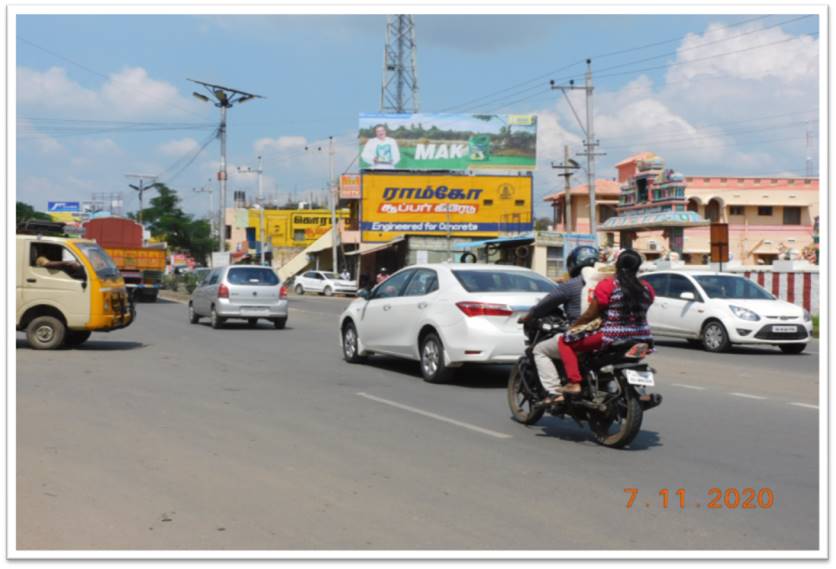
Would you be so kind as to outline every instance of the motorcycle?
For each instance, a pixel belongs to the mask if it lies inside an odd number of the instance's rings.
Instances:
[[[647,394],[644,389],[655,386],[654,371],[644,360],[653,347],[652,341],[636,340],[616,341],[603,350],[579,355],[579,366],[583,377],[581,394],[565,397],[563,401],[548,407],[542,402],[548,395],[539,378],[532,351],[536,344],[566,331],[570,324],[562,311],[551,316],[524,323],[526,350],[511,370],[507,389],[508,401],[514,420],[526,425],[532,425],[538,422],[546,412],[562,418],[568,415],[579,425],[588,424],[597,443],[610,448],[621,448],[631,443],[640,431],[644,412],[661,404],[662,395],[654,393]],[[555,360],[562,383],[566,383],[562,362]]]

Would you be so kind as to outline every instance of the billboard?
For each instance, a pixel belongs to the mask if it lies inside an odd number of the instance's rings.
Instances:
[[[496,237],[500,231],[517,232],[530,231],[532,227],[532,178],[528,176],[477,176],[442,174],[365,173],[362,177],[361,240],[365,242],[386,242],[404,234],[419,234],[437,236],[476,237]]]
[[[457,114],[406,114],[362,113],[359,120],[360,170],[442,170],[453,171],[510,170],[532,171],[536,164],[536,139],[537,119],[535,115]]]
[[[77,213],[81,211],[80,202],[76,201],[48,201],[48,213],[66,213],[68,212]]]
[[[361,196],[361,178],[359,174],[342,174],[339,179],[339,194],[341,199],[359,199]]]

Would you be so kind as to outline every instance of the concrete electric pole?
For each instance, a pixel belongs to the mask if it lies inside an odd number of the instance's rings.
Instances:
[[[214,191],[211,187],[207,185],[200,188],[193,188],[193,192],[198,193],[208,193],[209,199],[209,210],[210,230],[210,234],[214,233],[216,222],[216,214],[214,208],[213,195]],[[209,178],[209,183],[211,183],[213,179]]]
[[[564,160],[562,164],[558,164],[552,163],[552,168],[562,170],[562,172],[558,175],[564,177],[564,197],[564,225],[566,233],[572,233],[571,204],[571,179],[574,170],[580,169],[580,165],[575,161],[569,158],[569,145],[564,145]]]
[[[594,151],[599,145],[599,141],[594,138],[593,111],[593,87],[592,80],[591,59],[586,59],[587,67],[584,86],[576,86],[573,79],[566,85],[556,85],[553,79],[550,83],[552,89],[559,89],[564,95],[585,137],[584,143],[585,151],[577,154],[581,156],[587,156],[587,171],[590,211],[590,231],[597,245],[598,240],[597,229],[596,201],[595,190],[595,157],[605,155]],[[584,90],[586,94],[586,121],[581,121],[568,95],[566,90]]]
[[[262,161],[262,157],[258,155],[258,162],[256,170],[249,167],[239,167],[238,171],[242,173],[253,173],[257,174],[257,203],[259,207],[260,214],[259,229],[259,265],[263,265],[265,256],[265,223],[264,214],[265,208],[262,190],[262,180],[263,174]]]
[[[218,228],[218,252],[225,252],[225,221],[227,172],[226,155],[226,140],[227,110],[238,103],[242,103],[255,98],[265,98],[261,96],[222,86],[195,80],[187,79],[192,82],[203,86],[215,101],[214,105],[220,109],[221,113],[218,134],[220,141],[221,152],[218,178],[220,185]],[[210,97],[197,92],[192,92],[195,97],[205,102],[210,102]]]

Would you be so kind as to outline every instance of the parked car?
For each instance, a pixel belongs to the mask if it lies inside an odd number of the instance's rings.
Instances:
[[[242,266],[229,266],[212,269],[203,279],[191,295],[188,306],[189,321],[193,324],[197,324],[201,317],[209,317],[211,326],[216,329],[221,328],[227,319],[244,319],[252,327],[256,326],[258,319],[271,320],[277,329],[285,328],[288,316],[287,291],[274,271],[266,267]]]
[[[319,293],[327,296],[331,296],[336,293],[342,293],[355,294],[357,291],[357,282],[355,281],[341,279],[337,273],[321,271],[307,271],[294,279],[294,290],[297,294],[301,295],[307,292]]]
[[[750,280],[738,275],[704,271],[681,271],[660,271],[641,275],[656,291],[656,299],[648,311],[648,320],[654,335],[684,338],[701,345],[709,352],[722,352],[734,344],[777,345],[784,353],[797,354],[804,350],[812,334],[812,318],[809,312],[796,305],[777,299],[770,293]]]
[[[451,379],[454,369],[468,363],[493,364],[513,364],[524,351],[524,337],[519,318],[556,286],[552,281],[526,268],[511,266],[445,263],[416,265],[400,270],[368,292],[363,289],[340,317],[340,335],[344,360],[353,363],[359,362],[372,353],[386,354],[419,361],[423,378],[430,383],[441,383]]]

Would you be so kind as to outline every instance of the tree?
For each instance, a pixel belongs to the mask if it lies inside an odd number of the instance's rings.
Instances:
[[[552,223],[552,219],[548,217],[541,217],[536,220],[535,225],[535,230],[540,231],[546,231]]]
[[[26,221],[33,220],[51,221],[52,219],[48,214],[36,211],[33,206],[17,200],[16,205],[16,222],[19,224]]]
[[[198,262],[204,264],[209,253],[213,250],[214,242],[211,236],[211,229],[208,221],[204,219],[196,219],[182,211],[180,204],[180,199],[176,191],[161,183],[154,184],[159,194],[150,200],[150,206],[142,210],[143,222],[155,238],[159,238],[167,242],[172,249],[187,252]],[[139,216],[134,213],[129,216],[135,219]]]

